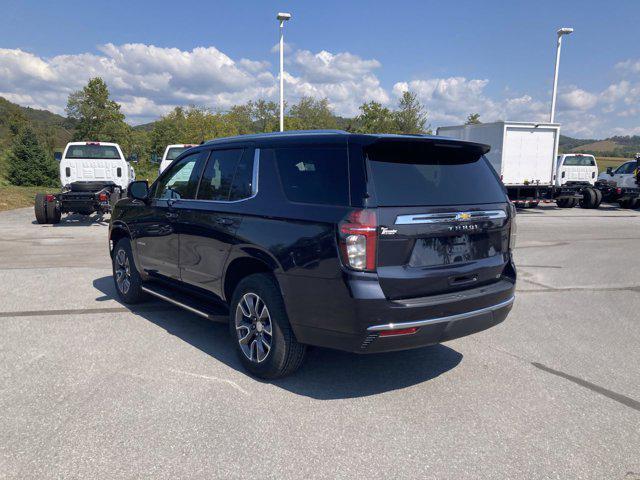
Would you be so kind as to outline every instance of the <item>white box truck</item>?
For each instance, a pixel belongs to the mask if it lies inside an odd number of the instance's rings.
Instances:
[[[561,125],[549,123],[519,122],[500,121],[496,122],[454,126],[438,127],[437,135],[491,145],[491,150],[485,155],[504,183],[510,199],[519,206],[536,206],[541,199],[555,200],[560,208],[573,207],[583,199],[582,190],[592,186],[586,181],[584,185],[572,184],[555,185],[556,161]],[[580,204],[586,208],[595,208],[596,194],[584,196],[587,201]]]
[[[544,196],[554,183],[555,161],[559,138],[559,124],[540,124],[524,122],[500,122],[442,127],[438,128],[439,135],[491,145],[491,150],[486,156],[504,183],[512,200],[526,200],[535,201]]]

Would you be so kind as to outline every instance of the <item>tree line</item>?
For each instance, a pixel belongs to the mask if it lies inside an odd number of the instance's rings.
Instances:
[[[89,79],[84,88],[71,94],[68,99],[66,113],[70,123],[74,125],[73,141],[98,141],[119,143],[127,157],[136,158],[139,178],[152,177],[155,170],[153,163],[162,153],[168,144],[183,143],[197,144],[215,138],[246,134],[277,131],[279,126],[279,107],[277,103],[262,99],[233,106],[225,111],[215,111],[209,108],[194,105],[178,107],[151,124],[135,127],[128,125],[118,103],[111,98],[107,84],[100,77]],[[341,129],[357,133],[431,134],[427,111],[412,91],[403,92],[395,109],[372,100],[360,106],[358,115],[352,118],[340,117],[333,112],[327,99],[303,97],[295,105],[286,105],[284,122],[286,130]],[[13,185],[57,185],[58,167],[52,157],[51,146],[43,145],[25,118],[15,118],[11,125],[13,140],[8,156],[7,178]],[[467,123],[479,123],[479,114],[471,114]]]

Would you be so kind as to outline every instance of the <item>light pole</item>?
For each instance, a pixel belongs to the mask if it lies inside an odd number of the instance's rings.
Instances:
[[[573,28],[564,27],[557,30],[557,49],[555,66],[553,87],[552,94],[551,108],[550,117],[550,123],[554,123],[555,115],[555,109],[557,92],[557,88],[559,69],[560,53],[561,55],[562,38],[564,35],[568,35],[573,32]]]
[[[278,21],[279,19],[280,37],[280,132],[284,131],[284,79],[283,75],[284,71],[284,23],[292,18],[290,13],[284,13],[280,12],[277,16]]]

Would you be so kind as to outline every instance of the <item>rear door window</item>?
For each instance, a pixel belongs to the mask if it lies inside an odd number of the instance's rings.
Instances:
[[[365,148],[365,155],[368,164],[372,186],[378,206],[436,206],[476,204],[506,202],[506,196],[497,176],[485,157],[475,151],[464,147],[435,145],[430,142],[419,142],[383,142]]]
[[[343,147],[309,147],[278,148],[274,150],[277,167],[285,195],[290,201],[295,202],[312,204],[349,205],[349,186],[347,149]]]
[[[65,158],[70,159],[85,159],[118,160],[122,159],[118,150],[115,146],[111,146],[95,144],[88,144],[84,145],[71,145],[67,150]]]
[[[580,155],[573,156],[566,156],[563,163],[564,166],[595,166],[595,161],[593,157]]]

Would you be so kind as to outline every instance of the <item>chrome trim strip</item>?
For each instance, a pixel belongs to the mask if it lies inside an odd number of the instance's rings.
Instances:
[[[506,219],[508,214],[503,210],[492,210],[488,211],[483,211],[453,212],[426,214],[422,214],[402,215],[396,217],[395,225],[423,224],[431,224],[452,222],[471,221]]]
[[[513,295],[510,299],[492,306],[477,310],[449,316],[409,322],[393,323],[372,326],[367,328],[367,331],[371,332],[401,329],[426,326],[441,323],[456,321],[465,319],[491,312],[512,305],[515,299]]]
[[[211,315],[205,312],[185,304],[172,298],[155,291],[143,285],[141,288],[143,291],[163,300],[173,304],[179,307],[196,314],[207,319],[220,322],[224,322],[226,319],[227,318],[221,315],[219,316]],[[222,320],[220,317],[224,318],[225,320]]]

